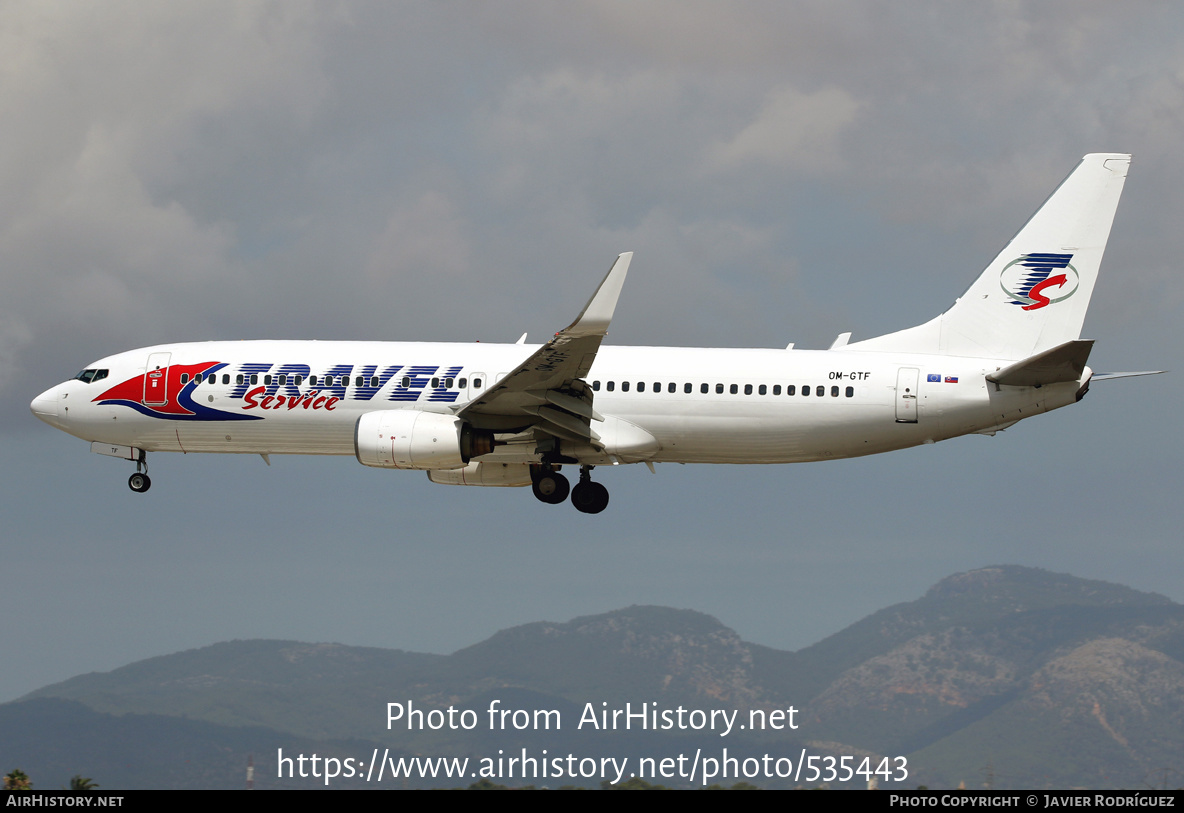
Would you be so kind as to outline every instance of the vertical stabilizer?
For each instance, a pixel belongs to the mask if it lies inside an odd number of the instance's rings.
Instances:
[[[854,350],[933,353],[1002,359],[1024,359],[1079,337],[1130,163],[1130,155],[1104,153],[1087,155],[965,293],[946,313],[920,326],[847,346]]]

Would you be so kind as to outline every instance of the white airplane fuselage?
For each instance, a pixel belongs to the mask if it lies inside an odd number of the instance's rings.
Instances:
[[[945,356],[847,351],[646,347],[602,347],[586,379],[594,390],[594,408],[647,433],[654,442],[607,448],[600,462],[794,463],[874,454],[993,429],[1073,402],[1089,372],[1080,381],[1001,390],[984,377],[1011,362]],[[41,396],[32,408],[44,420],[87,441],[133,447],[152,452],[355,455],[355,427],[362,413],[403,408],[451,415],[536,351],[539,346],[511,344],[247,341],[173,344],[141,349],[101,359],[87,368],[109,371],[100,381],[67,380]],[[143,381],[150,358],[167,356],[165,394],[144,396]],[[533,444],[503,446],[483,457],[504,462],[538,462]],[[330,373],[336,376],[334,387],[320,385]]]

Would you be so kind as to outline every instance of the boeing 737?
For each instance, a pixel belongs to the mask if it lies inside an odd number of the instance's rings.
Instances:
[[[30,407],[38,419],[91,443],[91,451],[136,462],[128,483],[134,492],[148,491],[147,452],[261,454],[354,455],[363,466],[423,470],[434,483],[476,486],[529,486],[543,503],[570,501],[583,513],[599,513],[609,504],[608,490],[590,477],[595,467],[658,462],[764,464],[818,461],[886,452],[973,433],[992,434],[1026,418],[1078,402],[1094,380],[1151,373],[1094,374],[1086,364],[1093,342],[1079,337],[1130,161],[1129,154],[1090,154],[1083,160],[962,296],[944,314],[913,328],[854,343],[843,333],[828,350],[622,347],[602,346],[633,254],[621,253],[576,320],[544,344],[252,341],[169,344],[137,349],[101,359],[34,399]],[[578,467],[579,481],[572,489],[561,467]]]

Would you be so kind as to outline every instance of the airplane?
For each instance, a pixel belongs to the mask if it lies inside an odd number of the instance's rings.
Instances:
[[[268,464],[274,454],[354,455],[363,466],[426,471],[431,482],[453,485],[530,488],[543,504],[570,502],[582,513],[599,514],[609,503],[608,489],[590,476],[596,467],[641,463],[777,464],[845,458],[881,453],[974,433],[991,435],[1019,421],[1081,400],[1093,381],[1163,372],[1095,374],[1086,364],[1094,341],[1079,338],[1130,161],[1129,154],[1088,154],[951,308],[922,325],[854,343],[843,332],[828,350],[602,346],[633,255],[620,254],[578,317],[543,345],[476,343],[249,341],[165,344],[107,356],[33,399],[31,411],[46,423],[92,443],[91,451],[136,462],[128,483],[133,492],[148,492],[147,452],[259,454]],[[572,488],[561,467],[578,467],[579,480]]]

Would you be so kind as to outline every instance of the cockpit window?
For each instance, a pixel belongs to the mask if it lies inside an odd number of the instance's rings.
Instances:
[[[73,378],[80,380],[86,383],[90,383],[104,379],[108,376],[109,370],[105,369],[85,369],[79,373]]]

